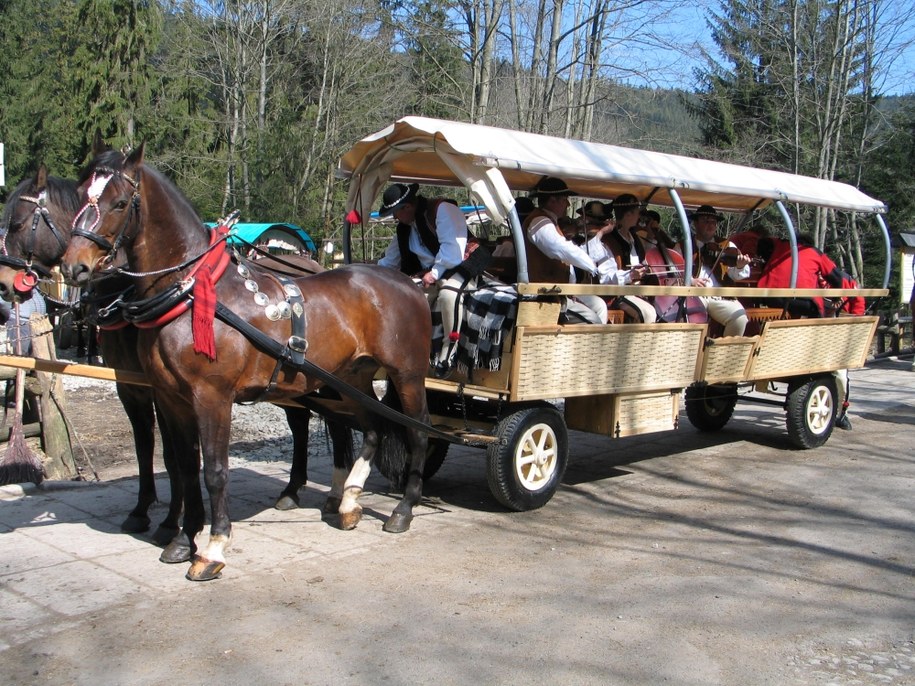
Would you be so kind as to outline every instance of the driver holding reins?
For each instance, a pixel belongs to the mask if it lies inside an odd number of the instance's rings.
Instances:
[[[463,262],[468,238],[468,228],[463,214],[455,202],[442,198],[430,199],[418,194],[418,184],[393,184],[384,192],[379,217],[393,216],[397,222],[396,235],[377,264],[400,271],[421,281],[423,288],[427,289],[433,312],[433,325],[440,316],[445,338],[435,357],[434,365],[438,374],[445,374],[451,367],[456,349],[453,334],[459,332],[461,323],[460,293],[467,277],[456,268]]]

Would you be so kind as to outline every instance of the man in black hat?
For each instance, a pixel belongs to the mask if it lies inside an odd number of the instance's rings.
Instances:
[[[418,184],[393,184],[384,192],[379,213],[380,217],[393,216],[397,222],[396,235],[378,264],[401,271],[420,280],[424,288],[428,289],[435,323],[436,313],[440,316],[444,332],[444,340],[435,360],[438,371],[442,374],[449,369],[456,349],[454,333],[459,332],[461,321],[459,295],[466,278],[455,269],[463,262],[468,236],[467,225],[463,214],[455,203],[447,199],[428,199],[418,193]]]
[[[600,280],[602,272],[584,249],[565,237],[559,227],[559,218],[565,216],[569,207],[569,197],[576,195],[562,180],[554,177],[544,177],[535,189],[538,207],[528,217],[524,227],[524,235],[529,275],[531,282],[560,283],[569,283],[572,275],[570,265]],[[583,296],[576,299],[566,299],[564,306],[564,316],[568,322],[607,323],[607,304],[597,296]]]
[[[750,257],[740,252],[736,245],[726,239],[717,236],[718,222],[724,218],[711,205],[701,205],[691,215],[694,244],[692,284],[701,287],[719,287],[725,278],[735,281],[748,278],[750,274]],[[743,336],[748,320],[745,309],[737,300],[704,296],[699,298],[711,319],[724,326],[723,336]],[[732,260],[726,261],[722,258],[726,250],[735,253]]]

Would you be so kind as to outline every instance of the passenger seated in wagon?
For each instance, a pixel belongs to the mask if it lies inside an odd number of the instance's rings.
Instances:
[[[716,235],[718,224],[723,218],[713,206],[703,204],[693,212],[690,217],[693,229],[693,285],[703,287],[720,287],[724,281],[737,281],[750,277],[750,257],[742,252],[729,240]],[[723,336],[743,336],[748,322],[748,318],[744,307],[739,301],[715,296],[703,296],[698,298],[706,309],[710,318],[723,326]]]
[[[615,225],[608,231],[600,231],[588,242],[588,251],[599,265],[608,264],[607,276],[604,282],[620,285],[638,284],[648,272],[644,262],[646,249],[642,241],[634,232],[640,216],[641,204],[635,196],[630,194],[622,194],[610,205],[615,218]],[[627,295],[618,297],[611,303],[611,307],[623,310],[630,319],[637,323],[654,323],[657,319],[657,313],[654,306],[646,300],[636,296]]]
[[[570,268],[576,268],[593,277],[603,283],[609,272],[610,264],[599,267],[584,249],[565,237],[559,227],[559,218],[565,216],[569,206],[569,197],[577,195],[560,179],[553,177],[544,177],[535,189],[538,207],[527,217],[523,232],[528,263],[529,279],[533,282],[564,284],[571,283],[573,276]],[[564,298],[561,319],[564,323],[584,323],[607,324],[607,307],[603,299],[595,295],[584,295],[571,298]]]
[[[842,273],[837,266],[826,254],[815,247],[810,236],[802,234],[798,236],[798,244],[796,288],[843,287]],[[766,263],[757,285],[761,288],[791,288],[790,280],[792,269],[791,247],[789,241],[776,238],[765,238],[760,241],[759,250]],[[824,302],[822,298],[769,299],[769,305],[784,307],[792,317],[824,317]]]

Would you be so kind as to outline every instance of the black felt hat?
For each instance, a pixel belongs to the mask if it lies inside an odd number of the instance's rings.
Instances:
[[[419,184],[393,184],[385,190],[382,199],[382,204],[379,210],[379,217],[385,217],[391,215],[400,207],[406,203],[413,201],[417,197]]]
[[[631,194],[622,194],[615,199],[611,204],[613,209],[624,209],[641,208],[642,204],[637,197]]]
[[[577,194],[569,188],[563,180],[555,177],[544,177],[537,185],[534,191],[537,195],[557,195],[576,196]]]
[[[589,201],[581,208],[577,212],[589,221],[596,222],[605,222],[611,219],[608,205],[600,201]]]
[[[714,209],[711,205],[701,205],[689,216],[692,219],[705,216],[709,216],[714,218],[718,221],[722,221],[725,217]]]

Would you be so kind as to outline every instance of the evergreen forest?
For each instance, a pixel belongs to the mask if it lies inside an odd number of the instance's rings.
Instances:
[[[145,142],[146,159],[177,182],[206,221],[238,208],[244,221],[289,221],[305,227],[318,242],[337,236],[346,187],[335,175],[337,160],[356,140],[406,115],[424,115],[747,164],[848,182],[889,204],[888,224],[897,231],[915,227],[915,102],[897,87],[887,96],[891,76],[895,76],[915,9],[891,0],[711,0],[700,35],[673,35],[660,29],[685,0],[361,0],[45,0],[0,0],[0,141],[5,145],[6,192],[43,162],[53,175],[75,178],[86,161],[96,129],[116,148]],[[802,227],[847,270],[869,286],[879,280],[879,266],[871,263],[877,227],[823,213],[800,218]],[[675,90],[667,77],[680,61],[691,64]]]

